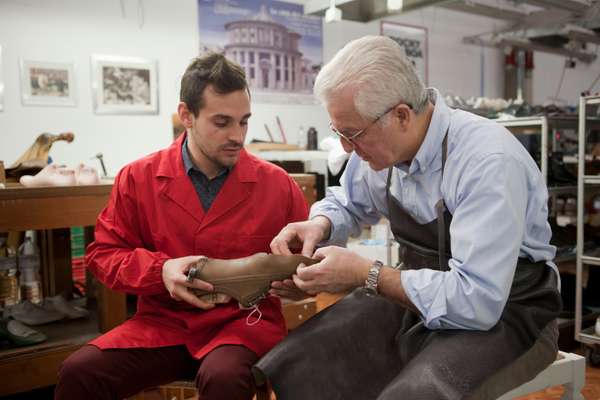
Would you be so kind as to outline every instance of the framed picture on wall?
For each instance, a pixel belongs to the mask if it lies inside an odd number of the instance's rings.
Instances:
[[[76,106],[76,86],[74,70],[74,65],[70,63],[49,62],[26,60],[20,60],[21,80],[21,96],[23,105],[62,106]]]
[[[97,114],[158,114],[158,79],[157,62],[149,59],[101,55],[92,55],[92,88],[94,109]]]
[[[3,76],[2,71],[3,71],[2,64],[2,48],[0,45],[0,111],[3,111],[4,105],[4,96],[3,98],[4,92]]]
[[[397,42],[400,46],[404,48],[407,57],[411,60],[424,84],[428,86],[428,33],[427,28],[413,25],[387,21],[381,21],[381,35],[389,37]]]

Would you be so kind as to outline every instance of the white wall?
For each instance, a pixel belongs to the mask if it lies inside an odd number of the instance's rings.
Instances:
[[[559,81],[565,62],[565,57],[539,52],[534,54],[533,95],[534,103],[539,104],[553,101],[559,87]],[[564,78],[557,97],[569,104],[576,105],[580,95],[583,91],[587,90],[593,82],[600,74],[600,60],[596,59],[592,64],[586,64],[577,60],[575,69],[565,69]],[[600,56],[599,50],[600,46],[596,46],[592,45],[590,49]],[[600,79],[591,90],[600,91]]]
[[[9,165],[28,147],[39,133],[73,131],[76,135],[75,143],[56,143],[50,155],[58,162],[73,165],[81,161],[96,165],[90,158],[98,152],[103,152],[110,175],[114,173],[126,163],[169,144],[171,139],[171,117],[178,101],[179,79],[190,60],[196,55],[198,46],[197,9],[195,0],[144,0],[144,25],[139,28],[137,14],[137,0],[125,0],[126,18],[122,16],[119,1],[77,0],[1,0],[0,5],[0,44],[3,56],[2,74],[5,86],[4,111],[0,112],[0,159]],[[460,44],[463,36],[489,30],[493,25],[493,20],[433,8],[422,11],[415,11],[392,19],[429,28],[429,83],[443,91],[467,97],[480,95],[481,89],[481,48]],[[160,111],[158,115],[98,115],[93,113],[90,84],[90,54],[105,54],[151,58],[159,60],[159,101]],[[21,105],[19,74],[19,58],[33,60],[75,63],[78,105],[74,107],[35,107]],[[253,104],[253,111],[248,138],[266,139],[263,123],[268,123],[272,132],[276,132],[275,115],[280,117],[290,142],[294,142],[299,126],[315,126],[323,138],[328,133],[328,116],[319,105],[295,105]],[[363,24],[345,21],[324,26],[324,59],[328,60],[346,42],[362,35],[379,33],[379,21]],[[485,96],[501,97],[503,81],[501,52],[484,49]],[[536,54],[537,68],[544,62]]]
[[[0,158],[8,166],[30,145],[39,133],[73,131],[77,135],[73,143],[58,142],[52,147],[51,155],[55,161],[69,165],[85,162],[97,167],[98,163],[89,158],[101,151],[110,174],[114,174],[126,163],[168,145],[172,139],[171,114],[176,111],[179,89],[179,80],[190,60],[197,54],[198,42],[196,0],[179,0],[175,3],[164,0],[144,0],[144,24],[140,29],[137,14],[137,0],[124,0],[127,18],[122,17],[119,1],[65,0],[3,0],[0,4],[0,44],[3,56],[2,73],[5,86],[4,111],[0,113]],[[90,55],[95,53],[158,59],[159,68],[159,115],[96,115],[93,111],[90,83]],[[20,94],[19,63],[20,59],[75,63],[78,105],[74,107],[56,107],[22,106]],[[300,124],[314,124],[318,130],[325,132],[327,125],[326,113],[317,105],[286,107],[279,105],[266,105],[254,104],[249,137],[267,138],[262,124],[268,122],[272,131],[276,133],[275,115],[280,116],[289,140],[296,140],[295,133]]]
[[[0,42],[3,52],[3,74],[5,86],[5,109],[0,114],[0,158],[10,165],[30,144],[39,133],[73,131],[76,136],[72,144],[61,142],[52,147],[51,155],[55,161],[72,165],[84,160],[97,167],[96,162],[87,160],[98,152],[103,152],[110,175],[130,161],[169,144],[171,135],[170,116],[177,104],[177,78],[194,54],[198,43],[193,0],[181,1],[182,7],[172,7],[170,2],[155,0],[145,0],[145,22],[142,30],[138,26],[135,1],[125,1],[128,18],[122,18],[119,1],[66,0],[54,1],[32,0],[12,0],[0,2]],[[93,113],[90,83],[90,57],[92,53],[154,58],[159,60],[159,114],[134,116],[110,115],[98,115]],[[44,61],[71,62],[75,64],[78,103],[76,107],[34,107],[21,105],[19,74],[19,58]]]

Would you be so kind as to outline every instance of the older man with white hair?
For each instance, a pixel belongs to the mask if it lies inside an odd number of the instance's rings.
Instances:
[[[257,380],[269,379],[279,399],[492,399],[531,379],[554,360],[557,350],[557,317],[561,307],[558,270],[553,262],[555,248],[549,244],[551,232],[547,219],[547,189],[539,169],[521,144],[503,126],[467,112],[448,108],[438,90],[425,88],[403,51],[392,39],[369,35],[349,43],[320,71],[314,90],[330,114],[332,131],[339,137],[346,151],[352,153],[340,186],[329,189],[326,198],[312,206],[310,220],[287,225],[271,243],[273,253],[290,254],[290,247],[301,245],[303,254],[321,260],[312,266],[300,266],[292,280],[273,283],[272,293],[293,298],[300,290],[307,294],[353,290],[351,294],[305,323],[271,351],[254,367]],[[374,224],[383,216],[389,220],[396,240],[401,246],[401,266],[385,266],[342,247],[350,235],[358,235],[362,226]]]

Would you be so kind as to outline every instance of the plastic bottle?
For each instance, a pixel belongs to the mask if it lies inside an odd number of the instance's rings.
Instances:
[[[28,300],[35,304],[41,303],[43,297],[42,294],[40,276],[40,259],[39,250],[35,244],[33,239],[34,235],[34,231],[27,231],[25,235],[25,239],[19,248],[18,253],[18,263],[20,284],[22,299],[24,300]]]
[[[305,150],[306,148],[306,135],[305,131],[304,126],[301,125],[299,128],[297,142],[298,142],[298,146],[300,150]]]

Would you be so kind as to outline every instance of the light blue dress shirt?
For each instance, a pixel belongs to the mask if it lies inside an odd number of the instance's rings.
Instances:
[[[435,204],[442,197],[453,218],[450,227],[452,257],[449,262],[449,271],[426,269],[402,271],[401,282],[409,298],[421,313],[425,326],[431,329],[470,329],[487,330],[494,326],[500,318],[508,297],[516,267],[518,257],[547,262],[558,274],[557,266],[552,261],[557,250],[549,243],[552,232],[547,220],[548,192],[539,168],[525,149],[507,129],[494,122],[467,112],[448,108],[437,90],[430,89],[430,99],[436,106],[423,144],[410,164],[398,164],[393,169],[390,194],[418,223],[428,223],[436,218]],[[326,197],[311,208],[310,219],[321,214],[332,221],[331,237],[323,245],[344,245],[349,237],[359,235],[362,226],[376,224],[381,216],[389,218],[386,196],[387,169],[376,172],[353,152],[341,180],[341,186],[328,188]],[[443,179],[441,173],[442,138],[448,129],[448,153]]]

